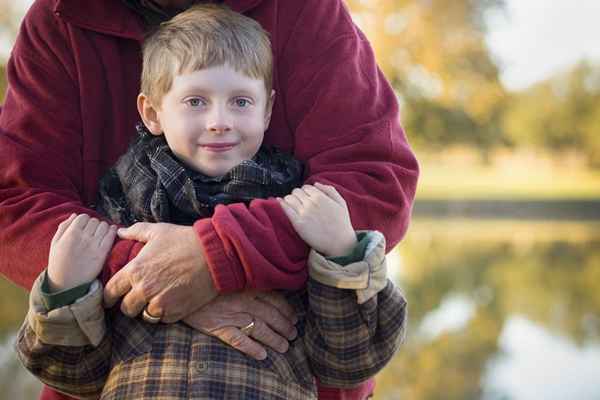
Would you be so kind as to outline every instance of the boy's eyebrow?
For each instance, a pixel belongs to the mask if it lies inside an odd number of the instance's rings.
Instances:
[[[207,93],[213,92],[208,88],[207,87],[200,85],[192,85],[188,86],[185,86],[187,87],[181,89],[180,92],[182,94],[186,94],[190,92],[209,92]]]
[[[196,93],[210,94],[214,91],[202,85],[192,85],[183,89],[178,93],[181,95],[188,95]],[[241,88],[237,88],[239,89],[234,89],[228,92],[228,95],[243,95],[254,98],[257,95],[252,90]]]

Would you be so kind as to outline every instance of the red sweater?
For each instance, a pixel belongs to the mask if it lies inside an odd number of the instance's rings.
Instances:
[[[47,263],[50,241],[59,223],[71,213],[89,213],[96,196],[98,180],[126,149],[139,118],[136,109],[141,63],[140,43],[144,32],[141,19],[117,0],[90,1],[68,0],[38,0],[31,8],[24,21],[8,65],[8,92],[0,117],[0,273],[27,289]],[[348,204],[355,229],[377,229],[384,233],[390,248],[400,240],[408,225],[418,173],[418,166],[399,124],[398,107],[394,93],[376,65],[372,49],[363,34],[356,28],[341,0],[225,0],[234,9],[258,20],[271,36],[275,63],[273,87],[278,93],[265,143],[291,152],[307,165],[307,184],[317,181],[335,185]],[[296,289],[304,285],[307,274],[305,266],[308,251],[275,200],[255,200],[249,207],[239,204],[218,207],[212,218],[197,221],[194,227],[200,238],[215,285],[222,292],[245,288]],[[140,250],[140,243],[122,240],[115,244],[108,262],[111,271],[120,268]]]

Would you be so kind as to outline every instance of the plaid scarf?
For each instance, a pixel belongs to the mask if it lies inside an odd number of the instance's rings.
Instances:
[[[190,169],[174,156],[163,136],[153,136],[142,123],[136,126],[139,135],[126,152],[100,181],[97,210],[115,223],[129,226],[139,221],[148,222],[168,222],[183,225],[192,225],[197,219],[211,216],[216,205],[243,202],[247,204],[254,199],[288,195],[295,187],[302,185],[303,166],[300,161],[275,149],[263,146],[252,160],[244,160],[223,176],[210,177]]]

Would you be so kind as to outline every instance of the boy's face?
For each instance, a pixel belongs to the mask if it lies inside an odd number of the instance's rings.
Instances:
[[[271,96],[267,96],[263,80],[251,78],[233,69],[226,64],[176,76],[169,92],[164,95],[160,109],[155,109],[157,126],[147,126],[153,134],[164,133],[167,143],[174,154],[191,168],[210,176],[221,176],[243,161],[251,159],[258,151],[269,123],[272,103]]]

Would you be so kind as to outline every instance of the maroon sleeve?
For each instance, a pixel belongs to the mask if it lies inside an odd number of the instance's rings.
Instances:
[[[0,272],[13,282],[29,289],[35,278],[46,265],[51,240],[59,223],[75,212],[95,215],[83,199],[83,174],[81,118],[76,68],[66,27],[53,13],[49,1],[40,1],[33,4],[23,23],[7,67],[8,88],[0,119]],[[128,258],[134,242],[122,241],[116,244],[109,260],[113,265]]]
[[[347,202],[355,229],[375,229],[383,232],[390,248],[399,242],[407,229],[418,176],[418,165],[399,123],[398,106],[395,94],[376,64],[371,46],[363,35],[353,24],[341,0],[322,1],[307,1],[278,60],[281,85],[278,101],[283,101],[289,124],[295,133],[294,140],[295,156],[307,164],[307,183],[320,182],[334,185]],[[209,268],[219,291],[229,291],[245,287],[294,289],[304,284],[306,276],[305,263],[309,250],[296,234],[275,200],[253,201],[249,207],[238,205],[218,208],[213,218],[199,221],[194,225],[208,259]]]

